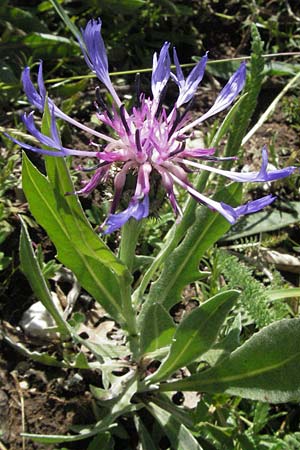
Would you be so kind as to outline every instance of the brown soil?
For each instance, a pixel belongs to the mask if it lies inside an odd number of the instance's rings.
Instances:
[[[42,434],[68,434],[70,425],[93,423],[94,419],[92,412],[92,401],[87,384],[80,376],[76,377],[74,372],[40,365],[23,359],[3,342],[0,345],[0,412],[1,450],[7,449],[16,450],[20,449],[35,450],[61,448],[58,446],[44,445],[33,442],[27,439],[23,441],[22,432]],[[84,443],[80,442],[66,448],[82,449],[86,448]]]

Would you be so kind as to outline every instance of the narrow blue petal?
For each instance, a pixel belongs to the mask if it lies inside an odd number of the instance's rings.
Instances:
[[[95,72],[98,77],[105,85],[110,84],[110,81],[108,69],[108,61],[105,47],[101,32],[102,23],[100,17],[96,20],[92,19],[87,24],[84,30],[82,32],[83,44],[80,38],[79,41],[86,61],[91,70]]]
[[[99,184],[106,173],[108,168],[104,167],[99,167],[101,168],[97,169],[91,178],[85,185],[83,188],[75,192],[75,194],[82,195],[87,195],[91,193]]]
[[[44,82],[43,75],[43,63],[44,62],[40,61],[38,72],[38,85],[40,94],[43,100],[45,99],[47,94]]]
[[[117,105],[120,106],[121,102],[111,82],[109,74],[107,54],[101,32],[102,23],[100,17],[96,20],[90,20],[87,24],[85,30],[82,29],[82,36],[77,37],[86,62],[89,67],[97,76],[107,88],[113,97]]]
[[[234,73],[220,93],[217,98],[213,106],[200,118],[199,123],[214,115],[220,112],[229,107],[244,87],[246,79],[246,65],[243,61],[238,70]]]
[[[22,116],[22,118],[23,122],[27,129],[33,137],[35,137],[41,144],[49,147],[53,147],[57,149],[57,144],[50,137],[43,134],[37,129],[35,125],[33,116],[33,112],[27,115],[25,112]]]
[[[178,87],[179,85],[179,96],[176,102],[177,107],[179,107],[193,98],[195,94],[199,84],[202,81],[204,74],[208,58],[208,53],[206,53],[192,70],[189,74],[186,80],[179,80]],[[177,72],[179,71],[175,62]],[[178,79],[178,74],[177,77]]]
[[[56,123],[55,116],[55,109],[56,108],[52,107],[51,114],[51,135],[53,140],[57,145],[59,148],[61,145],[60,137],[59,135]]]
[[[40,110],[43,110],[44,106],[44,102],[45,98],[39,93],[38,93],[31,80],[30,75],[30,69],[31,68],[27,67],[23,70],[22,75],[22,82],[24,91],[27,97],[29,102]],[[41,77],[40,72],[42,65],[40,62],[39,77]]]
[[[131,218],[133,218],[139,221],[140,220],[147,217],[149,214],[149,197],[145,196],[141,203],[135,200],[130,203],[127,209],[119,213],[110,215],[105,223],[107,227],[103,234],[109,234],[115,231],[120,228]]]
[[[232,217],[232,220],[230,220],[226,217],[232,224],[241,216],[253,213],[261,210],[272,203],[277,198],[273,195],[270,195],[251,201],[245,204],[234,208],[229,205],[225,203],[221,202],[221,206],[228,215]]]
[[[46,155],[51,156],[63,157],[66,155],[61,151],[54,151],[41,149],[37,147],[30,145],[26,143],[22,142],[6,133],[4,133],[5,136],[13,142],[18,145],[22,147],[23,149],[32,151],[32,152]]]
[[[178,85],[179,86],[184,85],[185,79],[180,65],[175,47],[173,49],[173,58],[176,68],[176,77],[173,73],[172,75],[171,73],[172,77]]]
[[[292,174],[296,169],[296,167],[292,166],[286,167],[282,169],[277,169],[268,171],[267,169],[268,165],[268,154],[266,146],[264,146],[262,150],[262,165],[260,170],[255,179],[250,179],[249,181],[255,182],[256,181],[260,181],[269,182],[277,180],[288,176]]]
[[[268,166],[268,156],[266,147],[263,147],[262,152],[262,164],[261,168],[259,172],[238,172],[222,170],[215,167],[205,165],[183,160],[186,164],[205,170],[222,175],[234,181],[241,182],[271,182],[280,179],[284,178],[292,174],[297,168],[293,166],[286,167],[282,169],[267,170]],[[192,156],[188,154],[186,150],[187,156]],[[185,155],[185,151],[183,154]]]
[[[170,75],[170,64],[169,47],[171,45],[167,42],[165,42],[160,52],[158,59],[156,53],[154,54],[153,61],[153,65],[151,83],[151,87],[154,99],[158,100],[162,91],[169,79]]]

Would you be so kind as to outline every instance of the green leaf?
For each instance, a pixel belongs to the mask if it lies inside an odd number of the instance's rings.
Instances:
[[[252,427],[254,434],[257,434],[266,426],[270,419],[269,414],[270,405],[268,403],[258,402],[255,406],[253,421],[253,425]]]
[[[74,442],[86,439],[93,436],[98,433],[98,430],[92,431],[83,432],[83,433],[79,435],[78,434],[74,435],[49,435],[37,434],[25,433],[21,433],[22,438],[23,437],[42,444],[51,444],[67,442]]]
[[[231,427],[222,427],[215,424],[212,424],[208,422],[202,422],[199,427],[201,431],[201,435],[209,433],[213,438],[221,444],[224,449],[225,445],[227,449],[235,448],[234,447],[234,445],[232,437],[233,432],[233,428]]]
[[[106,433],[99,433],[88,446],[87,450],[100,450],[98,449],[105,450],[113,450],[114,446],[113,445],[113,441],[110,433],[108,432],[104,432]]]
[[[42,273],[40,266],[34,253],[31,240],[24,220],[19,216],[21,224],[20,246],[19,247],[21,267],[22,270],[29,282],[32,289],[38,300],[40,300],[49,313],[55,321],[60,331],[64,334],[69,334],[69,328],[53,301],[51,294],[48,288],[47,283]]]
[[[210,62],[207,66],[207,72],[211,74],[212,76],[221,78],[227,80],[228,80],[233,73],[234,72],[238,69],[241,63],[241,61],[228,60],[222,60],[218,61],[210,61]]]
[[[67,101],[73,100],[73,102],[77,100],[78,96],[79,93],[84,92],[87,86],[88,79],[83,79],[77,82],[70,82],[70,79],[66,78],[65,80],[60,83],[57,83],[55,87],[55,96],[64,97],[62,98],[68,99]],[[73,99],[69,98],[73,96],[74,96]],[[64,106],[64,112],[65,110],[65,104]]]
[[[249,340],[218,365],[210,369],[177,382],[162,385],[160,389],[164,391],[183,390],[199,391],[215,393],[222,392],[264,402],[280,403],[300,400],[300,319],[286,319],[272,324],[252,336]]]
[[[2,252],[0,252],[0,271],[4,270],[10,263],[12,258],[10,257],[4,256],[6,255]]]
[[[152,352],[164,347],[170,345],[173,336],[176,328],[174,323],[170,315],[167,311],[161,304],[157,303],[153,303],[150,307],[147,312],[144,316],[143,320],[140,324],[141,342],[141,354]]]
[[[269,301],[271,302],[282,299],[292,298],[296,297],[300,297],[300,288],[283,288],[281,289],[274,289],[266,290],[266,295]]]
[[[147,308],[154,302],[158,302],[168,309],[179,301],[182,289],[188,284],[200,278],[199,263],[205,252],[221,237],[228,231],[230,225],[224,217],[206,207],[202,207],[197,211],[194,223],[189,229],[183,241],[169,257],[165,264],[161,275],[156,282],[152,284],[148,298],[144,305],[140,317],[140,321]],[[241,189],[241,185],[237,183],[233,183],[218,193],[214,198],[218,201],[225,201],[232,204],[237,203],[240,199]]]
[[[195,309],[182,320],[175,333],[169,354],[166,359],[155,373],[149,379],[152,383],[166,378],[178,369],[189,364],[206,352],[212,347],[218,335],[220,329],[227,315],[232,308],[240,292],[232,290],[226,292],[220,293],[203,303],[199,308]]]
[[[189,408],[183,408],[174,404],[172,397],[167,394],[162,393],[158,393],[151,399],[153,403],[165,411],[171,414],[174,419],[175,419],[188,428],[192,428],[194,424],[194,421],[192,417],[191,412]]]
[[[25,31],[26,33],[35,31],[38,32],[47,32],[48,30],[44,22],[41,21],[31,12],[24,8],[20,8],[9,6],[4,6],[4,5],[0,7],[0,12],[1,20],[6,22],[10,24],[10,26]],[[34,8],[31,10],[34,11]]]
[[[139,417],[135,417],[135,425],[139,435],[139,438],[141,442],[141,450],[159,450],[158,448],[153,441],[151,436],[148,430]]]
[[[269,61],[265,66],[265,73],[269,76],[288,76],[295,75],[300,69],[300,65],[298,64],[292,64],[284,62],[278,61]]]
[[[0,330],[0,337],[4,339],[10,346],[27,358],[31,360],[36,361],[42,364],[51,366],[56,367],[68,367],[66,363],[57,359],[53,356],[49,355],[48,353],[28,350],[23,344],[19,342],[15,342],[15,340],[11,338],[8,334],[6,334]]]
[[[61,5],[57,0],[50,0],[50,1],[57,13],[63,21],[68,29],[71,31],[76,39],[81,35],[80,31],[74,23],[72,22],[62,6]]]
[[[237,314],[233,323],[230,328],[230,330],[226,336],[221,340],[214,345],[210,350],[209,350],[200,358],[211,366],[213,366],[221,362],[221,360],[229,356],[229,354],[233,352],[236,348],[240,346],[240,336],[242,327],[240,314]]]
[[[64,160],[59,158],[47,158],[47,168],[50,181],[38,171],[24,154],[22,172],[23,188],[32,213],[39,224],[45,229],[56,248],[58,253],[57,257],[65,265],[74,272],[79,282],[105,309],[114,319],[120,322],[125,322],[122,306],[121,282],[129,277],[126,267],[119,261],[94,232],[87,221],[77,198],[72,195],[64,197],[64,193],[74,190],[70,180]]]
[[[161,426],[169,439],[171,443],[172,448],[179,450],[203,450],[202,448],[195,438],[190,430],[179,421],[174,418],[170,413],[159,407],[153,403],[145,404],[145,406],[149,412],[154,416]]]

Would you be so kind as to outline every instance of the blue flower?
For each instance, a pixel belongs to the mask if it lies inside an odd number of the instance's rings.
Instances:
[[[120,228],[131,218],[141,220],[149,215],[149,199],[152,172],[158,174],[175,214],[181,216],[182,212],[176,197],[176,185],[184,189],[200,203],[221,214],[232,224],[242,215],[258,211],[273,202],[275,197],[269,196],[235,207],[211,199],[196,190],[189,181],[188,174],[191,168],[213,172],[239,182],[269,182],[288,176],[295,171],[295,166],[282,169],[268,170],[268,157],[266,148],[262,148],[262,166],[258,172],[242,173],[224,170],[202,164],[202,160],[216,161],[225,159],[214,156],[215,149],[195,148],[188,148],[188,139],[194,128],[210,117],[228,108],[234,101],[244,87],[246,76],[246,66],[243,62],[223,88],[212,106],[205,114],[191,121],[188,112],[189,106],[203,77],[208,56],[204,55],[188,75],[184,77],[175,48],[173,56],[177,74],[171,73],[171,63],[169,53],[170,44],[165,42],[158,55],[154,53],[151,83],[152,98],[148,98],[144,93],[139,93],[137,105],[127,111],[110,81],[107,56],[101,33],[101,19],[89,21],[79,40],[87,64],[109,91],[114,101],[110,110],[100,98],[97,115],[99,121],[112,131],[108,134],[101,133],[68,116],[56,106],[52,100],[47,98],[42,71],[42,63],[40,63],[38,73],[38,89],[32,84],[29,67],[25,68],[22,78],[24,90],[31,104],[43,112],[47,101],[51,114],[51,136],[46,136],[37,129],[34,122],[33,113],[23,115],[23,121],[27,129],[42,145],[50,148],[46,149],[24,143],[10,137],[15,142],[26,149],[48,155],[62,157],[73,155],[97,159],[94,173],[90,179],[76,194],[88,195],[100,183],[105,182],[112,173],[114,186],[114,193],[108,217],[102,226],[105,234],[110,233]],[[60,118],[85,131],[98,140],[90,143],[94,150],[78,150],[62,146],[55,123],[56,118]],[[136,176],[135,190],[126,210],[118,211],[127,177],[130,173]],[[177,84],[179,93],[171,111],[161,104],[170,77]]]

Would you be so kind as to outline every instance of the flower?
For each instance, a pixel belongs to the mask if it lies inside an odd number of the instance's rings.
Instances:
[[[177,201],[174,187],[177,185],[189,192],[197,201],[222,214],[230,223],[234,223],[240,216],[260,210],[274,201],[275,197],[270,195],[237,207],[211,199],[194,189],[188,178],[190,168],[210,171],[224,176],[233,181],[244,182],[272,181],[288,176],[294,171],[296,167],[288,167],[284,169],[268,170],[268,157],[266,147],[262,151],[262,166],[258,172],[244,173],[223,170],[203,164],[199,161],[206,160],[215,162],[224,159],[213,156],[216,149],[188,148],[186,144],[192,130],[206,119],[228,108],[244,87],[246,75],[246,66],[243,62],[221,91],[213,105],[206,113],[195,120],[190,121],[189,109],[197,88],[203,77],[208,57],[206,53],[185,79],[175,49],[173,55],[176,73],[171,73],[171,63],[169,53],[170,44],[165,42],[158,55],[154,53],[151,83],[152,98],[149,98],[137,88],[137,104],[128,112],[114,88],[109,75],[107,55],[101,33],[101,19],[89,21],[78,39],[87,64],[109,91],[114,101],[113,106],[109,109],[97,91],[97,118],[113,131],[108,135],[95,131],[67,115],[56,106],[52,100],[47,98],[42,71],[42,62],[39,63],[37,90],[30,79],[30,69],[26,66],[22,76],[24,90],[31,104],[43,112],[47,101],[51,114],[51,136],[46,136],[37,129],[34,123],[33,113],[23,115],[23,121],[28,131],[43,145],[54,149],[48,150],[24,143],[9,136],[12,140],[26,149],[43,154],[61,157],[72,155],[95,158],[98,162],[91,178],[77,194],[87,195],[100,183],[106,180],[113,168],[114,172],[114,193],[109,215],[102,227],[105,233],[110,233],[121,227],[131,218],[141,220],[149,215],[149,198],[152,176],[159,175],[167,196],[176,215],[182,215],[181,209]],[[56,126],[56,118],[60,118],[85,131],[95,138],[100,139],[100,143],[92,141],[91,144],[97,151],[72,149],[62,146]],[[126,209],[117,213],[129,172],[136,175],[135,189]],[[171,78],[178,86],[179,94],[172,109],[168,110],[163,104],[167,84]]]

